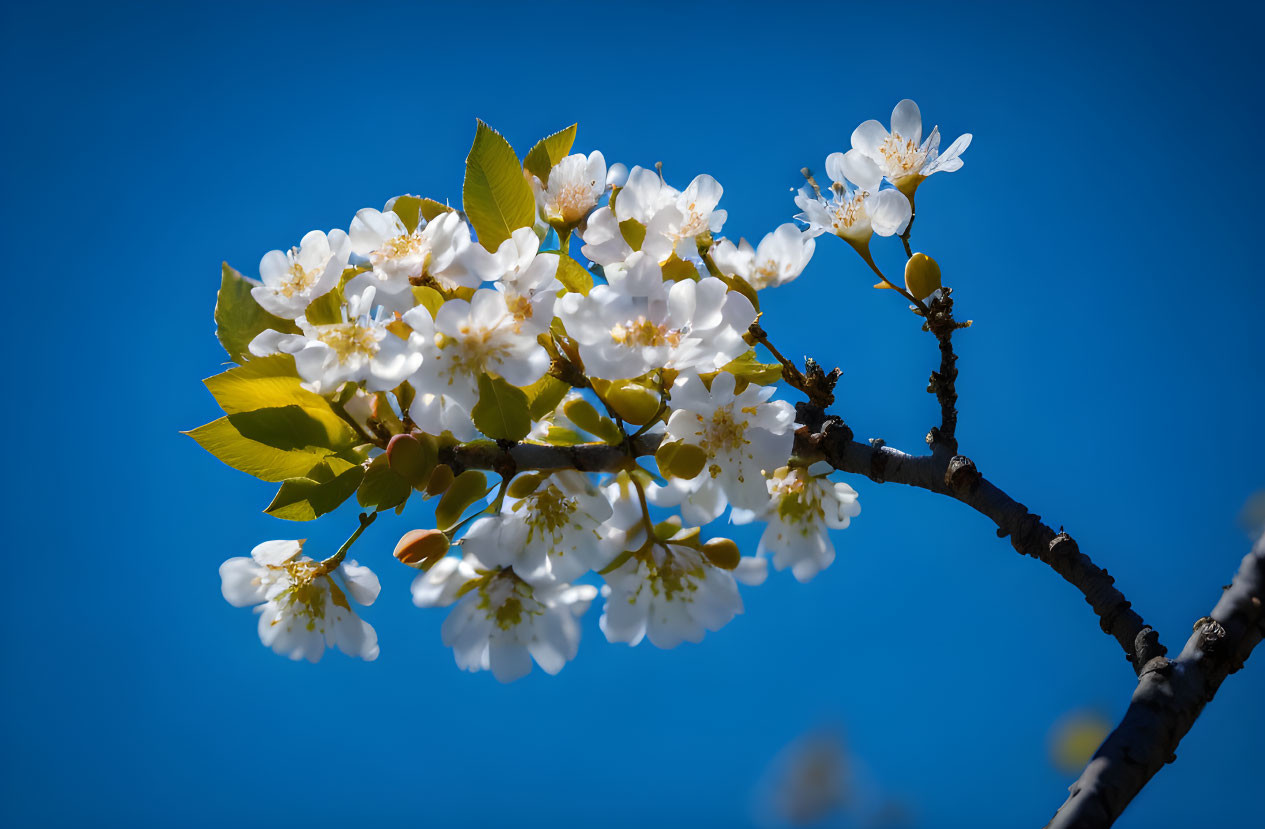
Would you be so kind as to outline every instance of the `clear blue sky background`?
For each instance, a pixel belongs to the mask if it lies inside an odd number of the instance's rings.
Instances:
[[[476,116],[501,129],[522,153],[538,136],[579,120],[579,146],[631,164],[661,162],[676,185],[707,171],[724,183],[730,234],[757,237],[789,218],[799,169],[846,147],[853,126],[911,96],[947,137],[974,132],[962,172],[934,177],[919,192],[915,246],[936,256],[974,328],[960,335],[961,440],[983,471],[1056,526],[1063,523],[1174,647],[1212,606],[1247,547],[1235,514],[1265,479],[1259,136],[1263,95],[1258,11],[1207,4],[773,4],[764,8],[647,3],[597,10],[554,4],[456,7],[130,3],[4,7],[3,227],[14,313],[2,333],[10,367],[3,626],[0,822],[9,826],[398,825],[748,826],[750,794],[770,757],[801,732],[836,722],[873,787],[902,803],[920,826],[1038,826],[1056,809],[1070,780],[1048,764],[1045,737],[1058,716],[1087,704],[1118,717],[1134,684],[1129,667],[1077,593],[1041,564],[1018,557],[978,514],[922,492],[855,479],[865,512],[838,540],[839,561],[809,586],[781,574],[746,595],[747,613],[700,645],[662,651],[605,644],[590,611],[579,658],[554,679],[539,673],[510,686],[458,671],[438,638],[443,613],[411,607],[408,571],[389,558],[397,534],[424,519],[378,522],[356,553],[382,575],[383,597],[364,614],[381,632],[382,658],[369,665],[333,654],[316,666],[286,662],[258,645],[253,616],[222,601],[216,567],[264,538],[306,536],[332,548],[355,523],[351,510],[304,527],[263,516],[272,488],[223,466],[178,433],[218,414],[199,381],[222,363],[210,318],[222,259],[252,273],[261,255],[404,191],[456,200]],[[935,348],[843,244],[824,238],[806,276],[768,297],[766,325],[784,349],[845,368],[840,410],[858,432],[916,452],[936,410],[924,387]],[[1223,691],[1120,826],[1190,826],[1258,813],[1265,725],[1265,657],[1258,655]],[[891,243],[878,254],[893,269],[900,260]]]

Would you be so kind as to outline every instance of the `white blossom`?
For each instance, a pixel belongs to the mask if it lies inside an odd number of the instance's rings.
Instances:
[[[436,435],[448,430],[461,439],[474,437],[473,425],[460,419],[472,409],[478,398],[478,376],[484,373],[495,374],[515,386],[527,386],[539,379],[549,367],[549,358],[533,331],[523,330],[507,305],[505,295],[489,288],[475,291],[471,300],[451,299],[444,303],[434,320],[424,306],[417,306],[403,315],[403,319],[413,330],[409,343],[423,355],[420,369],[411,381],[418,391],[410,410],[412,418],[423,429]]]
[[[614,205],[599,209],[592,214],[581,234],[583,256],[603,266],[624,262],[633,251],[621,231],[620,224],[629,221],[636,222],[645,232],[638,249],[660,263],[667,261],[674,253],[683,259],[698,256],[696,238],[702,234],[719,232],[726,218],[726,211],[716,209],[723,190],[720,184],[709,175],[699,175],[681,192],[664,182],[657,172],[635,166],[629,173],[626,181],[613,198]]]
[[[441,634],[444,645],[452,647],[458,667],[473,672],[489,669],[500,682],[512,682],[530,672],[533,658],[545,673],[556,674],[577,654],[580,634],[577,618],[585,612],[597,592],[595,586],[558,583],[532,585],[517,576],[512,568],[490,569],[468,552],[463,558],[445,557],[413,581],[413,602],[420,607],[455,606],[443,624]]]
[[[301,316],[311,302],[337,286],[341,275],[347,266],[351,251],[349,238],[345,232],[336,229],[327,234],[318,230],[311,231],[302,238],[299,246],[284,252],[278,250],[270,251],[261,260],[259,268],[262,285],[251,288],[251,295],[259,305],[275,316],[286,319],[294,319]]]
[[[961,153],[970,145],[972,134],[963,134],[943,152],[939,152],[940,134],[937,125],[923,141],[921,113],[915,102],[906,99],[899,102],[892,112],[890,133],[878,120],[868,120],[857,127],[851,138],[852,149],[841,156],[839,162],[846,177],[863,190],[875,191],[884,177],[895,187],[912,198],[916,188],[925,178],[937,172],[952,172],[962,167]]]
[[[764,505],[768,497],[764,474],[783,466],[790,456],[794,437],[794,409],[787,401],[769,401],[775,387],[752,385],[735,394],[736,382],[732,374],[723,371],[712,378],[710,390],[697,375],[685,375],[678,379],[671,392],[672,413],[667,424],[666,439],[684,442],[701,448],[708,457],[704,469],[696,478],[681,484],[687,493],[681,505],[684,518],[701,525],[717,518],[728,504],[743,509],[755,509]]]
[[[370,288],[362,294],[350,299],[343,306],[341,323],[315,324],[300,316],[296,321],[302,333],[288,334],[269,329],[257,335],[249,345],[250,352],[259,357],[283,352],[294,355],[297,369],[306,386],[318,394],[332,392],[345,382],[362,383],[369,392],[393,389],[418,369],[424,358],[403,339],[389,331],[381,313],[371,318],[367,312],[376,293]]]
[[[327,645],[366,660],[376,660],[379,650],[376,632],[352,610],[348,597],[362,605],[372,605],[380,591],[379,581],[372,571],[352,561],[343,562],[331,573],[325,572],[321,564],[301,554],[303,541],[276,540],[263,543],[254,548],[250,557],[231,557],[220,566],[224,599],[237,608],[257,605],[254,611],[260,615],[258,629],[261,641],[277,653],[295,660],[319,661]]]
[[[772,554],[772,565],[779,571],[790,567],[797,581],[807,582],[833,562],[836,550],[827,530],[846,528],[860,512],[857,493],[845,482],[830,482],[826,476],[832,468],[822,461],[807,469],[796,467],[782,467],[770,476],[767,483],[770,499],[765,507],[753,511],[733,510],[732,521],[739,525],[756,519],[768,523],[759,543],[757,556]]]
[[[719,240],[711,251],[713,260],[723,274],[740,277],[758,290],[785,284],[797,278],[807,265],[815,250],[815,240],[811,234],[803,232],[793,223],[785,223],[764,237],[755,249],[743,238],[736,247],[729,239]]]
[[[495,282],[492,287],[503,294],[508,309],[513,317],[518,333],[536,335],[547,331],[554,316],[554,306],[558,291],[563,287],[555,276],[561,260],[555,252],[538,253],[540,241],[533,228],[518,228],[491,255],[484,252],[476,245],[477,259],[476,267],[483,279]]]
[[[657,647],[670,650],[684,641],[699,643],[707,631],[717,631],[744,609],[733,574],[712,565],[697,548],[669,541],[654,543],[605,575],[606,584],[602,591],[605,600],[600,626],[608,641],[636,645],[646,636]]]
[[[809,187],[802,188],[794,200],[802,211],[795,218],[809,225],[807,233],[811,238],[827,231],[849,242],[859,249],[866,249],[873,233],[889,236],[902,232],[912,219],[912,208],[906,196],[898,190],[890,189],[878,190],[876,184],[873,190],[853,187],[841,169],[841,154],[836,153],[827,159],[827,171],[833,181],[829,199]]]
[[[607,184],[607,169],[603,155],[596,150],[586,157],[582,154],[574,154],[565,157],[553,166],[548,176],[547,185],[533,175],[531,181],[540,211],[548,222],[568,226],[575,226],[595,207],[604,194]]]
[[[563,470],[546,476],[532,493],[521,499],[506,498],[501,514],[475,521],[463,538],[463,549],[490,566],[511,567],[525,580],[534,585],[552,581],[571,582],[589,570],[600,570],[610,562],[613,552],[599,534],[600,526],[612,516],[612,509],[600,490],[582,472]]]
[[[348,287],[348,293],[358,293],[364,285],[378,288],[380,302],[390,305],[390,299],[402,295],[408,300],[411,279],[429,277],[446,289],[479,287],[481,277],[470,265],[472,246],[468,224],[454,211],[446,211],[429,222],[419,219],[419,225],[411,232],[393,211],[382,212],[372,208],[364,208],[357,213],[349,229],[352,252],[366,260],[372,269],[353,278]]]
[[[634,378],[656,368],[672,368],[684,371],[708,372],[716,370],[747,350],[742,336],[757,316],[751,302],[716,278],[691,279],[665,284],[660,266],[648,255],[639,251],[629,256],[626,267],[608,270],[608,284],[594,287],[586,297],[573,293],[564,295],[558,304],[558,313],[568,333],[578,344],[587,374],[608,380]]]

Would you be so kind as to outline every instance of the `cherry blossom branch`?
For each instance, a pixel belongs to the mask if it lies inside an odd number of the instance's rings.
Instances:
[[[959,455],[910,455],[881,444],[867,445],[854,441],[851,430],[840,420],[800,405],[800,423],[806,423],[796,434],[796,453],[807,458],[821,458],[840,470],[866,476],[876,482],[897,482],[952,497],[992,520],[1000,537],[1009,537],[1015,550],[1044,562],[1083,594],[1105,630],[1117,640],[1138,673],[1150,660],[1166,652],[1155,631],[1146,625],[1114,583],[1114,579],[1081,551],[1075,541],[1064,532],[1056,532],[1025,507],[982,476],[971,460]]]
[[[549,471],[571,469],[589,472],[613,472],[627,467],[630,453],[635,457],[654,454],[663,436],[659,433],[648,433],[629,437],[626,445],[594,442],[567,446],[532,443],[517,443],[480,441],[458,444],[440,449],[439,460],[451,466],[455,474],[467,469],[489,470],[504,474],[507,469],[511,475],[516,471]]]
[[[1045,562],[1082,593],[1099,618],[1102,628],[1116,639],[1138,672],[1151,659],[1166,653],[1157,636],[1114,585],[1114,579],[1085,555],[1067,533],[1057,533],[1024,507],[979,474],[971,460],[960,456],[913,456],[885,446],[864,445],[853,440],[852,432],[839,418],[827,416],[811,402],[797,405],[799,422],[806,424],[796,434],[794,454],[806,459],[823,459],[841,471],[863,475],[878,483],[896,482],[952,497],[980,512],[996,524],[998,537],[1010,537],[1015,550]],[[528,443],[504,444],[482,440],[441,449],[440,460],[458,472],[465,469],[540,471],[567,469],[610,472],[625,468],[629,458],[654,454],[662,437],[660,433],[649,433],[630,438],[627,447],[604,443],[557,446]]]
[[[952,345],[952,333],[960,328],[969,327],[971,323],[959,323],[952,317],[953,303],[951,288],[943,288],[940,295],[932,299],[927,310],[924,328],[932,333],[938,341],[941,358],[939,371],[932,372],[927,390],[936,395],[941,411],[941,421],[939,427],[932,429],[928,440],[934,451],[956,454],[958,447],[955,435],[958,415],[956,410],[957,394],[955,385],[958,374],[956,366],[957,358]]]
[[[1111,825],[1146,783],[1167,763],[1175,760],[1175,750],[1206,704],[1213,698],[1226,675],[1238,671],[1265,634],[1265,535],[1242,562],[1238,572],[1209,615],[1195,622],[1193,633],[1176,660],[1159,658],[1150,663],[1141,674],[1131,702],[1123,718],[1070,789],[1070,795],[1046,829],[1070,829],[1074,827],[1103,827]]]

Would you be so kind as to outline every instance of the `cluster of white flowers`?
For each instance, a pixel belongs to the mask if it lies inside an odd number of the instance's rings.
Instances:
[[[891,133],[872,120],[853,133],[852,150],[829,157],[830,196],[806,189],[796,197],[807,229],[784,223],[755,246],[722,238],[721,185],[703,174],[678,191],[657,170],[608,164],[601,153],[564,155],[523,182],[535,218],[497,234],[503,241],[491,247],[469,204],[466,213],[411,196],[357,212],[348,231],[311,232],[292,251],[267,253],[251,295],[263,310],[292,324],[255,333],[248,350],[258,358],[292,354],[297,383],[352,412],[364,444],[351,450],[367,474],[381,467],[387,438],[370,427],[424,439],[439,447],[500,435],[514,397],[531,402],[531,424],[511,439],[558,446],[599,441],[626,449],[624,468],[602,473],[553,469],[520,472],[466,500],[476,513],[432,532],[439,552],[396,556],[422,571],[412,584],[418,607],[452,607],[441,633],[460,667],[510,681],[529,672],[533,663],[554,674],[577,654],[580,616],[600,593],[605,601],[600,627],[609,641],[635,645],[645,637],[660,648],[699,640],[743,611],[737,584],[763,582],[768,560],[805,582],[831,563],[835,552],[827,530],[844,528],[860,510],[853,489],[828,479],[829,467],[793,458],[795,409],[774,397],[776,380],[755,357],[749,330],[757,318],[756,293],[798,278],[826,229],[858,246],[904,228],[917,183],[934,172],[957,169],[968,135],[938,155],[938,129],[922,141],[918,107],[904,100],[893,113]],[[221,566],[224,596],[234,606],[260,605],[260,638],[280,654],[316,660],[327,643],[368,660],[379,654],[375,632],[352,611],[346,596],[369,605],[379,592],[376,576],[353,562],[299,558],[303,542],[275,540]],[[704,531],[730,508],[733,523],[768,522],[755,556],[742,556],[733,542]],[[657,475],[636,461],[633,438],[658,439]],[[454,479],[429,470],[414,488],[442,493]],[[488,406],[501,412],[492,431],[479,418]],[[567,254],[573,233],[580,239],[583,261]]]

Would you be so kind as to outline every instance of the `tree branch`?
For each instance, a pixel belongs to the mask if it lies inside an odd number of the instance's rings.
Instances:
[[[803,402],[797,408],[802,427],[796,434],[794,453],[806,459],[824,459],[841,471],[863,475],[879,483],[890,481],[924,489],[959,500],[995,522],[999,537],[1009,536],[1016,550],[1045,562],[1082,593],[1099,618],[1102,629],[1115,637],[1138,672],[1149,660],[1166,652],[1157,637],[1114,586],[1114,579],[1079,550],[1070,535],[1058,533],[979,474],[971,460],[960,456],[913,456],[885,446],[872,446],[854,442],[851,430],[838,418],[822,415],[820,408]],[[625,466],[630,456],[622,445],[592,443],[564,446],[524,443],[503,445],[492,441],[478,441],[441,449],[440,460],[459,472],[464,469],[509,470],[547,470],[617,471]],[[633,457],[653,454],[663,435],[651,432],[630,439]]]
[[[796,453],[806,458],[822,458],[837,469],[865,476],[877,482],[891,481],[921,488],[954,498],[994,521],[999,538],[1009,536],[1016,551],[1043,561],[1082,593],[1100,620],[1100,627],[1116,639],[1138,673],[1150,660],[1165,653],[1156,633],[1145,623],[1114,584],[1114,579],[1082,552],[1068,534],[1055,531],[979,473],[972,461],[957,454],[949,458],[941,454],[913,456],[886,446],[861,444],[853,440],[852,432],[841,420],[810,411],[810,406],[799,406],[800,422],[809,424],[796,432]]]
[[[1210,615],[1195,622],[1194,632],[1176,660],[1156,659],[1144,669],[1122,721],[1099,749],[1078,780],[1071,786],[1069,797],[1050,822],[1047,829],[1087,829],[1110,826],[1141,789],[1163,765],[1176,759],[1175,749],[1227,675],[1238,670],[1265,634],[1265,535],[1243,560],[1232,584],[1226,588]]]

